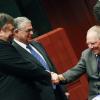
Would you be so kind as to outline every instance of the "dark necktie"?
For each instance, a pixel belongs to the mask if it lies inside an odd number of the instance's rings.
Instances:
[[[99,74],[100,72],[100,55],[98,55],[97,58],[97,68]]]
[[[33,49],[32,48],[30,45],[27,45],[26,48],[28,48],[33,56],[42,64],[45,69],[49,71],[49,69],[48,65],[44,59]]]

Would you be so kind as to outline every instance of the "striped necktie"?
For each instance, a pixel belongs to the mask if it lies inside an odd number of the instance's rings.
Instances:
[[[45,69],[49,71],[49,69],[48,65],[44,59],[29,45],[27,45],[26,48],[28,48],[33,56],[42,64]]]

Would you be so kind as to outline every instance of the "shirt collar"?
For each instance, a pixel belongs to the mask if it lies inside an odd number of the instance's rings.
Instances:
[[[21,47],[26,48],[26,44],[23,43],[15,39],[14,40],[15,42],[21,46]]]

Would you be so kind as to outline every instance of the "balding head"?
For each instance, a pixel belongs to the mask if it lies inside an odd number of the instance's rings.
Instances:
[[[18,17],[14,19],[15,24],[15,28],[18,29],[20,29],[24,27],[27,23],[31,23],[31,20],[27,19],[29,18],[23,17]]]
[[[100,26],[94,25],[96,26],[91,27],[87,32],[86,41],[89,48],[96,54],[100,54]]]
[[[94,25],[96,26],[91,27],[87,32],[87,38],[86,36],[87,42],[89,38],[90,38],[94,40],[95,39],[96,40],[100,39],[100,26]]]

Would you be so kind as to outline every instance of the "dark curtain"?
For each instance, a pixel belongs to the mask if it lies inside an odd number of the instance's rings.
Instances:
[[[22,16],[25,16],[29,18],[30,20],[31,18],[32,23],[37,35],[41,35],[51,30],[51,26],[49,22],[44,8],[43,7],[41,0],[16,0],[17,5],[18,5],[21,12]]]
[[[60,1],[56,0],[42,0],[44,5],[45,10],[46,8],[46,12],[48,16],[48,17],[53,29],[57,28],[58,27],[63,27],[66,31],[66,35],[68,36],[72,46],[78,58],[79,58],[82,51],[83,50],[86,48],[87,48],[86,41],[85,39],[87,30],[93,25],[95,25],[95,19],[93,15],[92,9],[94,4],[95,4],[96,0],[75,0],[77,1],[71,0],[58,0]]]
[[[97,0],[75,0],[77,1],[71,0],[0,0],[0,11],[3,12],[7,12],[15,17],[20,16],[25,16],[32,20],[33,27],[35,28],[36,32],[37,35],[41,35],[52,30],[53,29],[60,27],[62,27],[64,28],[72,46],[74,50],[78,57],[80,56],[82,50],[88,47],[86,46],[85,42],[85,38],[87,30],[92,26],[95,25],[96,22],[92,10],[93,12],[93,7],[95,4]]]
[[[13,0],[0,0],[0,12],[5,13],[7,13],[13,16],[14,17],[20,16],[21,14],[19,9],[15,1]]]

